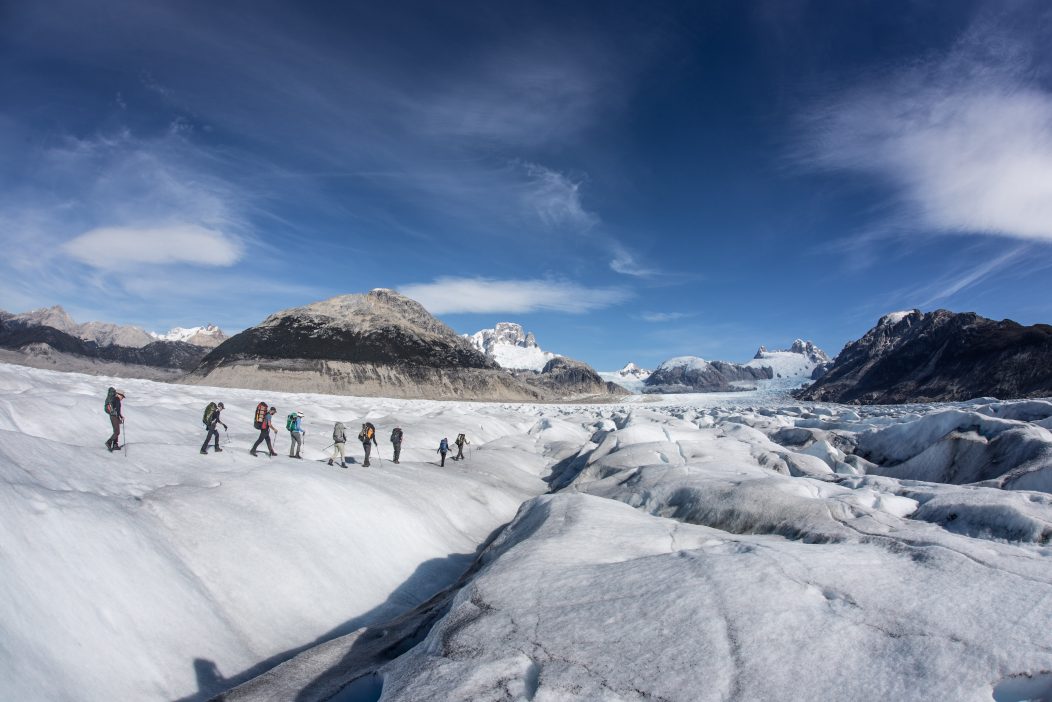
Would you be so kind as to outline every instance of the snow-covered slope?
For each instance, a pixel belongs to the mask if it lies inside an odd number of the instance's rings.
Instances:
[[[0,676],[5,700],[168,700],[190,696],[204,699],[237,682],[237,676],[268,660],[271,666],[305,646],[387,618],[426,599],[460,575],[490,531],[511,518],[522,500],[543,491],[544,437],[527,434],[536,418],[474,406],[267,393],[90,377],[0,364]],[[345,421],[351,435],[366,417],[380,429],[380,454],[390,458],[389,431],[399,423],[406,433],[400,466],[374,460],[372,469],[328,467],[323,461],[334,421]],[[280,415],[297,408],[307,413],[306,461],[287,458],[287,433],[276,439],[280,457],[250,456],[252,410],[261,398],[277,406]],[[109,384],[125,389],[127,453],[108,453],[102,445],[110,429],[101,404]],[[204,434],[200,419],[205,403],[224,400],[224,452],[202,456],[198,452]],[[437,441],[466,431],[475,452],[468,462],[437,467]],[[584,431],[555,420],[553,430],[580,442]],[[361,446],[350,442],[349,453],[361,460]]]
[[[215,325],[209,324],[208,325],[188,328],[176,327],[163,334],[150,332],[151,337],[156,340],[173,341],[181,341],[204,347],[215,347],[227,338],[223,331]]]
[[[490,356],[503,368],[541,371],[547,363],[559,355],[542,350],[539,346],[532,332],[527,333],[520,324],[509,322],[498,322],[494,328],[481,330],[472,335],[464,335],[477,349]]]
[[[762,395],[644,397],[616,406],[529,405],[407,401],[250,392],[126,381],[129,454],[109,454],[101,447],[108,425],[98,406],[108,380],[0,365],[0,677],[6,698],[22,700],[205,699],[255,672],[270,671],[224,696],[224,700],[338,700],[615,699],[720,700],[785,699],[1006,700],[1047,699],[1052,690],[1047,641],[1052,612],[1052,431],[1052,401],[860,408],[764,401]],[[403,464],[341,470],[322,463],[332,421],[343,420],[351,431],[366,417],[380,428],[381,449],[396,422],[407,432]],[[307,413],[307,460],[247,456],[252,409],[258,399]],[[212,399],[225,401],[230,444],[222,454],[199,455],[201,409]],[[466,431],[475,454],[465,462],[434,466],[437,438]]]
[[[811,342],[798,339],[792,345],[790,349],[770,351],[761,346],[753,359],[749,361],[745,365],[755,368],[767,367],[772,369],[775,380],[789,381],[792,385],[811,379],[816,367],[831,361],[828,355]]]
[[[633,362],[629,362],[624,367],[617,371],[600,372],[599,374],[604,380],[618,384],[634,393],[643,393],[644,382],[650,375],[652,371],[641,368]]]

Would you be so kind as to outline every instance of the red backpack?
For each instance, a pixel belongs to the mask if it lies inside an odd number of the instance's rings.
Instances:
[[[261,430],[263,428],[263,424],[268,412],[268,405],[264,402],[260,402],[257,406],[255,415],[254,426],[257,430]]]

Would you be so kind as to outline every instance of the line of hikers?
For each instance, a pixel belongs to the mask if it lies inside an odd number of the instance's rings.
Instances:
[[[260,445],[265,442],[270,457],[276,456],[270,434],[278,432],[273,422],[278,408],[268,406],[266,402],[259,402],[256,408],[254,418],[254,427],[261,432],[249,451],[255,457]],[[201,419],[206,429],[205,439],[200,449],[201,454],[207,454],[209,444],[213,442],[213,451],[220,452],[224,449],[220,448],[218,426],[222,425],[225,432],[229,427],[221,420],[221,413],[225,408],[222,402],[209,402]],[[122,402],[125,397],[124,391],[110,387],[107,394],[105,409],[111,420],[112,435],[106,442],[106,446],[111,452],[120,448],[118,440],[123,423]],[[286,417],[286,429],[291,437],[289,457],[300,459],[305,431],[302,424],[304,413],[295,410]],[[340,467],[347,468],[345,449],[347,439],[345,424],[336,421],[333,430],[332,456],[327,461],[331,467],[338,458]],[[375,426],[370,422],[364,422],[357,438],[362,444],[364,452],[363,467],[370,467],[370,458],[373,446],[378,446]],[[393,463],[398,464],[403,440],[403,431],[400,426],[396,426],[389,437],[393,448]],[[454,443],[457,448],[457,454],[452,460],[464,459],[464,447],[470,444],[464,433],[459,433]],[[440,440],[437,450],[441,458],[440,466],[444,466],[446,456],[450,451],[449,441],[445,437]]]

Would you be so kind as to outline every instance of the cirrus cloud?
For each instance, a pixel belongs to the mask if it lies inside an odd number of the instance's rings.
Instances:
[[[483,278],[464,279],[443,277],[429,283],[405,285],[399,288],[401,293],[418,301],[433,314],[468,313],[527,313],[541,310],[572,313],[583,313],[616,305],[628,299],[632,293],[619,287],[591,288],[567,281],[541,279],[521,280],[498,280]]]

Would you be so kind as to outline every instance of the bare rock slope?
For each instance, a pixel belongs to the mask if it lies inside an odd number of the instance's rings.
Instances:
[[[954,313],[943,309],[927,313],[914,310],[886,315],[860,339],[847,345],[827,372],[812,385],[796,394],[800,399],[865,404],[894,404],[918,402],[960,401],[989,396],[1004,399],[1052,396],[1052,325],[1023,326],[1011,320],[994,321],[972,313]]]
[[[229,338],[210,353],[184,381],[192,383],[286,391],[316,391],[406,398],[547,401],[586,394],[605,396],[624,394],[599,380],[592,386],[580,383],[580,375],[574,376],[573,388],[561,386],[555,369],[532,378],[518,377],[500,369],[496,363],[414,301],[391,290],[378,289],[365,294],[346,295],[275,313],[258,325]]]

